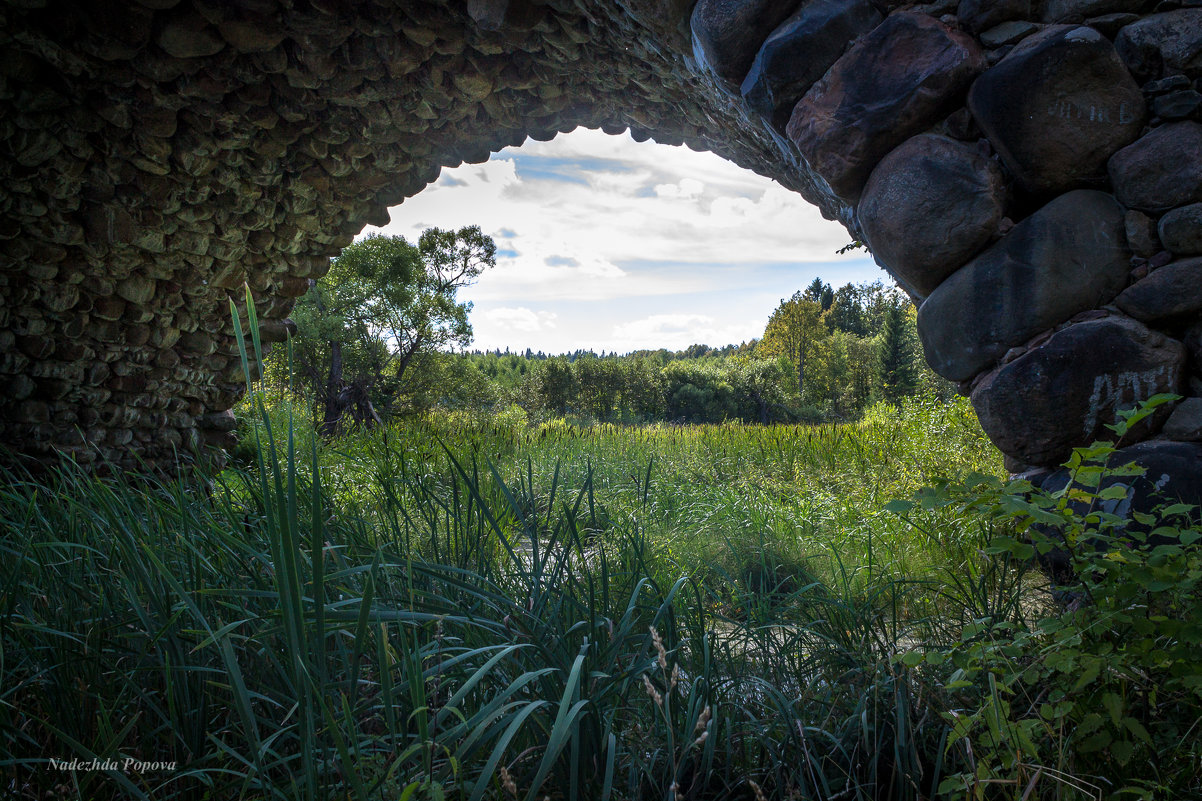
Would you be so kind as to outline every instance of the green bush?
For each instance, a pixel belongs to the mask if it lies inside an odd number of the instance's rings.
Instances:
[[[997,604],[988,604],[949,642],[934,642],[903,657],[905,664],[921,665],[948,688],[949,749],[961,755],[965,769],[946,777],[940,789],[950,797],[1196,798],[1202,791],[1202,619],[1202,550],[1195,546],[1202,537],[1196,508],[1178,504],[1118,515],[1109,502],[1127,498],[1128,482],[1143,472],[1134,465],[1111,467],[1115,447],[1101,443],[1077,450],[1067,464],[1070,480],[1065,488],[1051,493],[1021,481],[1005,483],[985,476],[921,493],[917,507],[898,503],[892,508],[913,515],[925,510],[953,505],[994,522],[980,545],[985,563],[1017,573]],[[1013,603],[1031,583],[1020,576],[1039,556],[1059,552],[1071,568],[1064,586],[1053,587],[1059,604]],[[1142,415],[1141,410],[1114,427],[1119,437]]]

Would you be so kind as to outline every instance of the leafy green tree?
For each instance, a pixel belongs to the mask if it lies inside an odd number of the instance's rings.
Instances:
[[[577,381],[570,362],[564,357],[554,357],[539,364],[534,374],[538,400],[543,407],[560,415],[566,414],[569,406],[575,402],[577,393]]]
[[[822,309],[819,301],[808,299],[800,291],[787,300],[783,299],[768,321],[764,335],[756,349],[757,355],[770,357],[785,356],[793,366],[797,380],[796,384],[799,396],[804,397],[807,384],[807,365],[813,358],[820,342],[830,334],[822,320]]]
[[[738,398],[740,418],[748,422],[758,422],[765,425],[771,422],[790,418],[786,388],[789,382],[788,367],[779,360],[736,357],[729,364],[730,381]]]
[[[689,423],[714,423],[738,417],[738,405],[734,390],[726,375],[713,363],[702,363],[695,360],[677,360],[664,367],[666,411],[669,419]]]
[[[661,365],[649,358],[632,357],[619,360],[619,365],[622,372],[622,385],[621,406],[623,413],[645,421],[659,418],[665,410],[664,391],[664,380]]]
[[[834,292],[833,299],[825,318],[828,328],[832,331],[842,331],[860,337],[870,336],[866,323],[863,304],[863,293],[861,287],[848,283]]]
[[[419,372],[429,380],[421,382],[421,395],[409,398],[410,407],[417,409],[429,408],[436,405],[454,409],[480,410],[495,408],[506,393],[506,387],[492,381],[465,354],[442,352],[432,352],[419,357],[419,364],[410,368],[411,372]]]
[[[901,290],[895,286],[887,287],[879,280],[859,287],[862,311],[865,327],[865,336],[877,336],[883,330],[889,310],[895,307],[904,309],[912,305],[910,298]]]
[[[872,398],[877,376],[877,342],[870,338],[847,336],[846,345],[849,368],[846,384],[841,397],[841,407],[849,413],[859,413],[868,405]]]
[[[623,388],[623,376],[620,364],[613,358],[600,358],[590,355],[576,360],[572,367],[578,389],[578,398],[581,408],[599,421],[608,421],[612,419]]]
[[[308,379],[321,409],[321,432],[329,437],[337,432],[347,411],[360,423],[379,422],[373,399],[389,408],[418,407],[426,403],[443,375],[434,354],[469,344],[473,333],[467,316],[471,305],[457,301],[457,293],[495,263],[495,244],[476,225],[453,231],[429,228],[414,246],[403,237],[372,235],[353,243],[331,262],[329,272],[298,303],[293,315],[298,325],[296,351],[302,374]]]

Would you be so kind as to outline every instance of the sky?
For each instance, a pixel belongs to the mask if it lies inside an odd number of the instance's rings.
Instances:
[[[714,155],[579,128],[545,143],[533,141],[495,153],[488,162],[443,170],[438,181],[392,210],[388,226],[363,230],[416,239],[425,228],[479,225],[497,244],[497,264],[458,297],[472,302],[473,348],[562,353],[580,349],[623,353],[640,349],[682,349],[696,343],[719,346],[758,338],[778,303],[818,277],[833,285],[889,279],[861,249],[840,257],[836,252],[851,240],[841,225],[826,220],[798,195]]]

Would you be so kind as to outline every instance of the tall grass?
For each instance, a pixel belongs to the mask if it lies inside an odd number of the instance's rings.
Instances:
[[[0,757],[6,793],[17,798],[528,798],[732,798],[768,791],[805,797],[914,798],[925,792],[939,733],[911,715],[913,681],[895,662],[901,580],[861,581],[873,558],[819,579],[799,559],[782,562],[788,541],[839,523],[797,523],[830,504],[798,492],[837,494],[897,439],[863,430],[712,427],[692,430],[546,427],[533,432],[454,419],[388,430],[323,449],[309,436],[305,455],[290,416],[284,426],[259,404],[251,465],[213,477],[100,479],[66,463],[46,476],[10,475],[0,494],[5,534],[0,582]],[[707,538],[732,555],[730,564],[708,561]],[[798,480],[821,465],[828,484]],[[60,770],[73,757],[96,769]]]
[[[892,660],[898,630],[882,599],[795,575],[789,587],[736,583],[730,599],[685,575],[663,581],[641,525],[603,517],[591,478],[569,493],[558,478],[540,485],[528,461],[526,478],[511,484],[481,462],[447,456],[448,470],[436,476],[398,460],[369,511],[340,512],[322,485],[320,469],[301,472],[296,453],[278,454],[267,439],[263,472],[229,472],[208,492],[192,482],[143,479],[135,486],[90,477],[67,464],[48,477],[12,477],[0,494],[6,537],[2,573],[3,690],[0,723],[5,792],[17,798],[290,798],[495,797],[502,793],[501,768],[523,798],[715,798],[747,796],[751,783],[810,796],[917,797],[922,754],[938,750],[907,712],[914,687]],[[56,771],[48,762],[73,758],[175,762],[175,770]]]
[[[915,403],[900,410],[881,407],[853,427],[588,428],[442,416],[321,444],[285,416],[258,406],[247,463],[216,476],[97,478],[68,463],[42,476],[6,472],[0,499],[0,796],[18,799],[667,799],[921,799],[979,769],[962,720],[984,721],[997,702],[962,672],[948,683],[942,654],[976,653],[978,631],[1027,630],[1046,609],[1033,602],[1026,565],[991,546],[1014,525],[968,504],[926,504],[901,517],[883,512],[884,503],[952,473],[999,470],[965,407]],[[71,759],[96,762],[95,769],[60,770]],[[1010,659],[1005,642],[987,653]]]
[[[1032,598],[1033,575],[1003,547],[1013,521],[951,502],[928,503],[895,517],[872,505],[942,473],[923,444],[956,439],[959,411],[914,406],[850,429],[536,429],[443,419],[301,450],[294,430],[262,425],[255,465],[211,477],[102,479],[67,464],[44,476],[8,473],[0,493],[0,795],[20,799],[345,799],[450,798],[595,799],[919,799],[959,786],[958,797],[1036,787],[1035,797],[1076,797],[1055,783],[1033,784],[1030,758],[985,762],[1039,734],[1039,753],[1063,753],[1056,770],[1089,768],[1069,750],[1071,729],[1036,726],[1048,688],[1031,687],[1021,709],[998,670],[1026,676],[1070,630],[1035,621],[1057,611]],[[97,760],[98,770],[59,770],[52,762]],[[159,765],[128,768],[126,758]]]

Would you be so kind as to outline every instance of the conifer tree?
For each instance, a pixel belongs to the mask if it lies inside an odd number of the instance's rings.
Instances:
[[[906,312],[902,306],[893,303],[885,311],[879,346],[879,370],[881,393],[884,399],[894,404],[901,398],[914,392],[917,382],[914,354],[910,336],[908,336]]]

